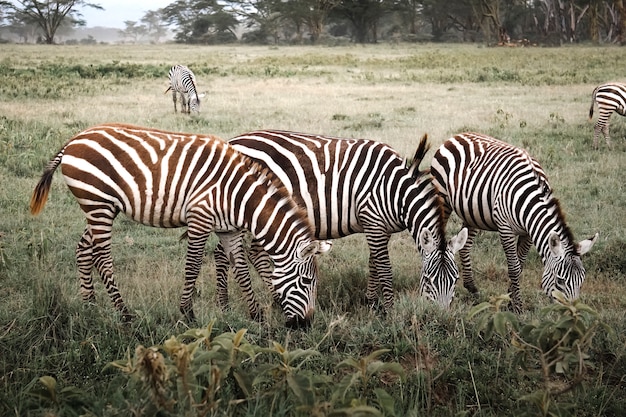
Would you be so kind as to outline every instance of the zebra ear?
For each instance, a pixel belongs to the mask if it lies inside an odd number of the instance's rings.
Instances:
[[[594,237],[592,238],[581,241],[578,245],[578,251],[581,256],[587,253],[592,248],[599,236],[599,233],[595,233]]]
[[[430,254],[436,249],[436,245],[432,234],[430,230],[423,228],[419,235],[419,244],[426,254]]]
[[[459,233],[450,239],[448,243],[448,247],[452,252],[454,254],[460,250],[465,244],[467,240],[468,234],[468,228],[463,228]]]
[[[317,251],[316,254],[322,254],[326,253],[330,251],[333,245],[332,241],[328,240],[324,240],[322,241],[318,241],[319,246]]]
[[[548,238],[549,248],[554,257],[560,257],[564,254],[564,250],[562,246],[561,240],[557,232],[553,231],[552,231],[549,236]]]
[[[332,246],[332,243],[329,241],[313,241],[305,247],[299,251],[299,257],[303,259],[316,255],[328,252]]]

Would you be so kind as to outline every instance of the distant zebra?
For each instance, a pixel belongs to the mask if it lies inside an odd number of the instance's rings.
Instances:
[[[216,231],[228,251],[241,229],[249,229],[270,256],[273,266],[272,284],[290,327],[307,325],[313,315],[317,277],[317,268],[314,255],[324,248],[315,240],[305,212],[297,206],[288,193],[268,172],[221,140],[213,136],[183,134],[123,124],[106,124],[87,129],[73,137],[48,164],[32,196],[30,207],[33,214],[38,214],[45,205],[55,169],[60,166],[66,183],[76,198],[87,218],[87,226],[77,246],[76,255],[83,300],[92,300],[95,292],[90,272],[94,266],[98,270],[113,303],[126,319],[133,318],[122,299],[114,280],[111,250],[111,236],[113,220],[120,211],[141,224],[164,228],[187,227],[188,244],[185,268],[185,284],[179,308],[188,319],[193,320],[192,292],[201,266],[204,246],[210,233]]]
[[[204,94],[198,94],[196,84],[195,74],[186,66],[176,64],[169,71],[169,79],[170,85],[165,92],[172,91],[175,112],[177,112],[177,92],[180,96],[181,106],[181,113],[199,112],[200,104],[200,98]]]
[[[591,106],[589,112],[589,119],[591,120],[593,116],[594,106],[597,101],[599,116],[594,128],[594,140],[593,144],[594,148],[598,148],[598,139],[601,132],[602,132],[608,146],[610,146],[609,125],[609,119],[612,113],[615,112],[626,117],[626,84],[620,83],[606,83],[595,88],[592,94]]]
[[[392,271],[388,250],[390,234],[408,229],[415,241],[423,262],[420,280],[420,291],[425,297],[436,301],[447,308],[452,300],[459,273],[453,256],[465,243],[467,231],[463,230],[446,244],[442,219],[442,201],[432,183],[431,177],[418,168],[428,149],[426,137],[422,139],[413,161],[409,164],[386,144],[364,139],[347,139],[293,132],[269,130],[246,133],[231,139],[228,144],[273,172],[293,195],[295,200],[305,207],[318,239],[338,238],[357,233],[365,233],[370,252],[369,259],[370,272],[366,296],[369,303],[377,301],[379,288],[382,292],[384,307],[389,310],[393,304]],[[228,260],[218,247],[215,252],[218,280],[217,287],[219,303],[224,306],[228,303],[227,282]],[[258,242],[252,241],[251,260],[261,276],[266,277],[272,269]],[[236,276],[247,275],[247,264],[241,259],[235,268]]]
[[[477,292],[473,279],[470,252],[477,230],[498,231],[506,256],[514,311],[520,312],[522,304],[520,294],[519,279],[524,261],[533,243],[543,259],[544,269],[541,286],[549,297],[555,289],[563,292],[568,299],[576,299],[585,277],[585,272],[580,257],[591,249],[599,234],[576,245],[571,230],[567,226],[558,201],[553,195],[546,176],[539,163],[524,150],[488,136],[475,133],[462,133],[448,139],[433,156],[431,171],[436,185],[446,200],[446,220],[453,210],[470,230],[467,242],[460,252],[463,269],[462,274],[465,287],[471,292]]]

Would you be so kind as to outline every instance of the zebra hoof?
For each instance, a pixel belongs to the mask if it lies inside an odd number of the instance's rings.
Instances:
[[[136,316],[128,311],[123,311],[121,317],[122,322],[126,323],[130,323],[134,321],[135,317]]]
[[[256,312],[251,314],[251,319],[256,322],[261,323],[265,322],[265,320],[264,315],[262,311],[258,311]]]
[[[180,310],[184,317],[187,322],[188,323],[192,323],[196,321],[196,317],[193,308],[182,308],[182,306]]]
[[[311,319],[309,318],[291,317],[293,318],[289,318],[286,322],[286,327],[293,330],[308,330],[311,326]]]
[[[464,286],[468,292],[474,295],[478,295],[479,291],[477,287],[472,283],[468,284],[464,284]]]

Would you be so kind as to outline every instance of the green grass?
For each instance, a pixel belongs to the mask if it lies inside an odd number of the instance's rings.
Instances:
[[[625,50],[611,47],[523,48],[486,48],[473,45],[397,45],[338,47],[148,46],[43,46],[4,45],[0,54],[0,397],[0,415],[139,415],[154,409],[141,384],[109,364],[133,355],[137,346],[162,346],[171,337],[189,330],[177,309],[182,288],[185,246],[177,240],[182,230],[150,229],[120,218],[115,223],[113,246],[117,282],[128,306],[138,314],[135,323],[121,324],[98,280],[96,304],[84,305],[80,298],[73,250],[86,223],[74,199],[57,174],[46,209],[37,218],[28,214],[28,198],[46,163],[73,134],[93,124],[115,121],[181,131],[209,133],[227,138],[256,128],[275,128],[384,141],[410,158],[424,132],[433,144],[427,159],[448,136],[467,129],[489,134],[525,148],[542,163],[577,240],[600,233],[600,240],[583,261],[588,273],[581,297],[615,332],[597,332],[588,355],[590,363],[580,387],[557,398],[557,404],[574,404],[573,416],[618,416],[626,406],[624,385],[626,333],[626,218],[626,192],[621,174],[626,162],[626,121],[615,114],[610,121],[614,149],[591,150],[593,126],[587,119],[592,89],[601,82],[622,79]],[[443,311],[419,299],[417,275],[421,263],[408,233],[395,234],[390,243],[396,298],[394,309],[384,316],[363,304],[367,274],[367,246],[362,235],[337,240],[331,252],[320,258],[321,277],[315,321],[310,332],[288,332],[261,281],[254,283],[258,297],[268,314],[265,325],[250,321],[236,283],[230,282],[231,309],[222,313],[216,306],[213,263],[208,255],[199,280],[195,307],[200,328],[215,319],[214,335],[246,328],[246,341],[260,349],[280,343],[289,350],[310,349],[319,352],[301,365],[298,382],[316,379],[316,415],[348,415],[364,403],[383,410],[375,395],[381,388],[393,398],[395,414],[411,416],[516,415],[528,410],[528,404],[517,399],[536,391],[543,383],[538,366],[523,370],[514,363],[510,338],[483,338],[476,320],[467,318],[471,307],[507,291],[506,262],[496,234],[484,233],[478,236],[473,255],[480,295],[472,297],[459,285],[451,311]],[[215,415],[274,415],[315,414],[312,409],[297,409],[299,397],[273,380],[259,383],[254,397],[238,403],[234,380],[226,379]],[[351,370],[337,365],[348,358],[363,359],[380,349],[390,349],[378,359],[401,365],[406,377],[398,381],[391,372],[373,376],[366,387],[349,392],[353,408],[336,397],[336,387]],[[200,91],[206,91],[198,117],[174,114],[170,95],[165,95],[168,68],[175,63],[188,64],[196,74]],[[550,303],[540,290],[541,261],[533,249],[522,276],[522,295],[526,310],[520,321],[543,320],[540,311]],[[274,353],[263,352],[254,363],[243,363],[251,376],[278,362]],[[56,378],[58,395],[56,403],[41,393],[43,375]],[[461,225],[452,220],[448,233],[456,233]],[[554,376],[554,383],[563,382],[563,376]],[[80,402],[71,394],[79,389]]]

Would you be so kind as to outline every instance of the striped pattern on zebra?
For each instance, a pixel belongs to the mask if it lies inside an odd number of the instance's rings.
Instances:
[[[553,290],[560,290],[569,299],[577,299],[585,277],[581,256],[590,250],[598,236],[597,232],[593,238],[576,244],[571,231],[566,224],[559,202],[554,196],[545,174],[538,162],[522,149],[485,135],[474,133],[463,133],[454,136],[442,144],[433,157],[431,171],[435,182],[445,199],[445,219],[454,211],[469,229],[468,241],[460,252],[463,269],[462,273],[464,285],[470,292],[477,292],[472,273],[470,250],[478,230],[497,231],[506,254],[511,296],[514,310],[520,312],[522,308],[519,284],[522,267],[530,248],[534,244],[543,260],[544,268],[541,284],[546,294],[551,297]]]
[[[171,67],[168,73],[170,85],[165,92],[166,93],[171,90],[173,99],[175,112],[177,112],[177,94],[180,95],[181,107],[181,113],[199,112],[200,104],[200,98],[204,94],[198,94],[196,86],[196,81],[194,73],[187,67],[178,64]]]
[[[589,120],[593,118],[594,106],[597,102],[598,108],[598,119],[594,127],[594,140],[593,145],[597,150],[598,144],[598,140],[600,133],[602,133],[608,146],[611,146],[609,131],[609,119],[613,112],[615,112],[622,116],[626,116],[626,84],[620,83],[608,83],[597,86],[593,91],[591,104],[589,112]]]
[[[179,309],[188,319],[193,320],[192,294],[201,265],[205,243],[211,232],[217,232],[226,247],[240,229],[249,229],[273,261],[272,285],[290,326],[308,325],[314,311],[317,276],[316,253],[324,249],[315,239],[305,212],[295,203],[287,191],[272,175],[219,138],[212,136],[177,133],[123,124],[106,124],[92,127],[74,136],[48,164],[32,196],[30,206],[32,214],[38,214],[45,204],[55,170],[60,166],[66,183],[85,213],[87,225],[76,249],[76,255],[83,299],[92,301],[95,292],[90,272],[94,266],[98,270],[113,303],[126,320],[133,317],[125,305],[114,280],[111,250],[111,236],[113,220],[120,211],[140,224],[164,228],[187,227],[188,244],[185,267],[185,283]]]
[[[375,303],[381,291],[385,310],[393,306],[392,269],[388,251],[388,244],[391,234],[408,229],[415,241],[423,262],[420,280],[421,294],[447,308],[451,302],[459,272],[453,256],[465,243],[467,231],[463,230],[447,244],[442,219],[442,201],[426,172],[419,170],[419,165],[428,149],[426,136],[421,140],[413,161],[409,163],[386,144],[366,139],[349,139],[286,131],[269,130],[246,133],[229,140],[229,144],[273,172],[306,210],[318,239],[333,239],[364,232],[369,248],[369,276],[366,295],[369,303]],[[219,246],[215,253],[218,276],[218,298],[221,305],[228,304],[227,281],[228,259],[220,253]],[[266,276],[272,268],[260,247],[253,240],[249,258],[261,276]],[[247,266],[244,258],[235,267],[235,275],[246,274]]]

